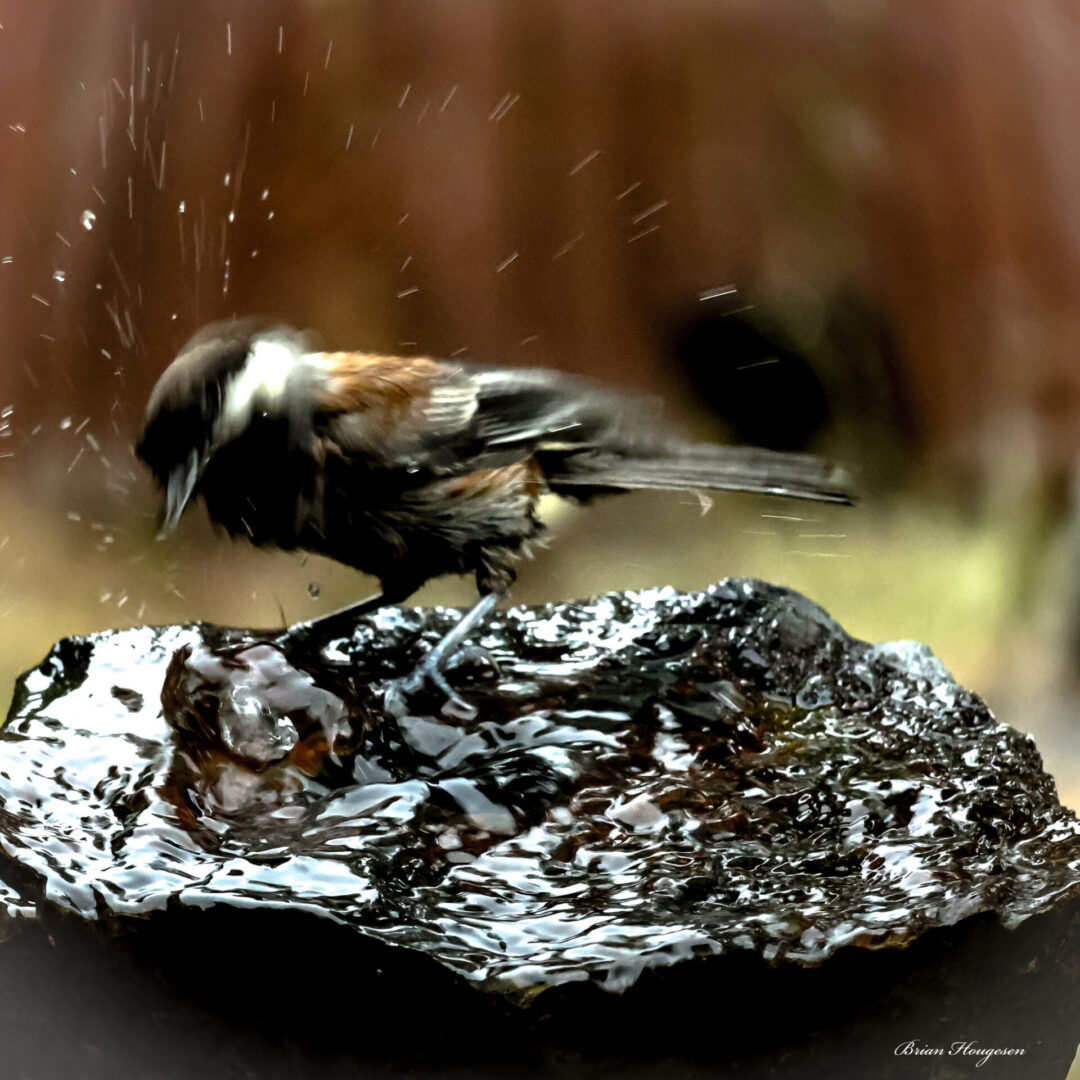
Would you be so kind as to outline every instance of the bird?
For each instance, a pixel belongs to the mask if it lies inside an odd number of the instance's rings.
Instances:
[[[322,351],[310,335],[262,318],[239,318],[206,326],[184,345],[153,387],[136,450],[164,490],[160,537],[168,537],[191,502],[200,496],[211,519],[230,533],[259,546],[318,553],[378,578],[381,592],[335,613],[288,628],[294,637],[406,600],[429,580],[450,574],[474,575],[480,599],[422,660],[411,686],[433,685],[459,705],[442,672],[447,660],[511,590],[517,560],[543,532],[539,503],[548,492],[580,503],[632,490],[743,491],[837,503],[853,502],[846,473],[816,456],[688,441],[663,425],[657,403],[565,372],[360,351]]]

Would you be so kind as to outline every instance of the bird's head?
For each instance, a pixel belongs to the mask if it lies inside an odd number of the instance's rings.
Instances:
[[[255,320],[238,320],[207,326],[187,342],[157,382],[148,403],[145,428],[135,449],[162,485],[165,497],[161,535],[169,535],[176,525],[215,454],[246,434],[259,417],[291,419],[303,394],[304,358],[309,349],[305,337],[293,330]]]

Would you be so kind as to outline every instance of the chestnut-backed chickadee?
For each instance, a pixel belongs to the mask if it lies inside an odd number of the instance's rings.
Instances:
[[[448,573],[474,574],[482,600],[427,657],[424,673],[445,689],[438,665],[491,610],[513,583],[515,556],[543,529],[536,510],[541,495],[550,492],[576,500],[637,489],[736,490],[843,503],[851,498],[837,469],[812,456],[686,442],[657,428],[656,406],[569,375],[543,370],[501,368],[425,358],[314,350],[304,336],[288,328],[244,320],[208,326],[189,341],[161,377],[150,398],[146,426],[137,450],[164,488],[163,534],[171,531],[192,498],[201,495],[214,522],[256,544],[321,553],[380,579],[382,593],[329,619],[405,600],[428,580]]]

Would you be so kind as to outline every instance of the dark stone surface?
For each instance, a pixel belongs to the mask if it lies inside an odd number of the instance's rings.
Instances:
[[[921,646],[858,643],[801,595],[756,582],[728,581],[700,595],[660,591],[498,614],[481,638],[497,668],[472,655],[450,678],[476,715],[457,719],[394,703],[395,682],[450,623],[452,612],[389,611],[361,621],[347,640],[276,643],[217,628],[140,629],[65,641],[21,681],[0,745],[0,899],[12,936],[0,949],[0,1036],[14,1076],[557,1075],[687,1075],[786,1076],[1066,1076],[1080,1033],[1077,938],[1080,826],[1060,804],[1030,739],[1002,725]],[[948,1052],[962,1042],[1025,1052],[990,1060]],[[913,1040],[944,1055],[896,1056],[895,1047]]]

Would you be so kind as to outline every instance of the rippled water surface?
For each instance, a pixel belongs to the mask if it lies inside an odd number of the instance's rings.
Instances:
[[[361,623],[352,637],[291,648],[200,627],[145,628],[64,641],[21,682],[0,746],[0,912],[27,916],[42,899],[87,916],[154,912],[172,904],[291,908],[315,912],[382,941],[419,950],[483,987],[526,997],[545,986],[589,978],[620,991],[646,968],[735,949],[815,964],[845,945],[902,944],[921,930],[992,908],[1009,924],[1050,906],[1080,880],[1080,826],[1060,804],[1030,739],[1002,725],[920,645],[859,643],[799,594],[754,582],[728,581],[700,595],[661,590],[498,614],[479,638],[498,668],[471,654],[449,677],[476,715],[462,720],[395,705],[394,683],[451,622],[454,613],[387,610]]]

